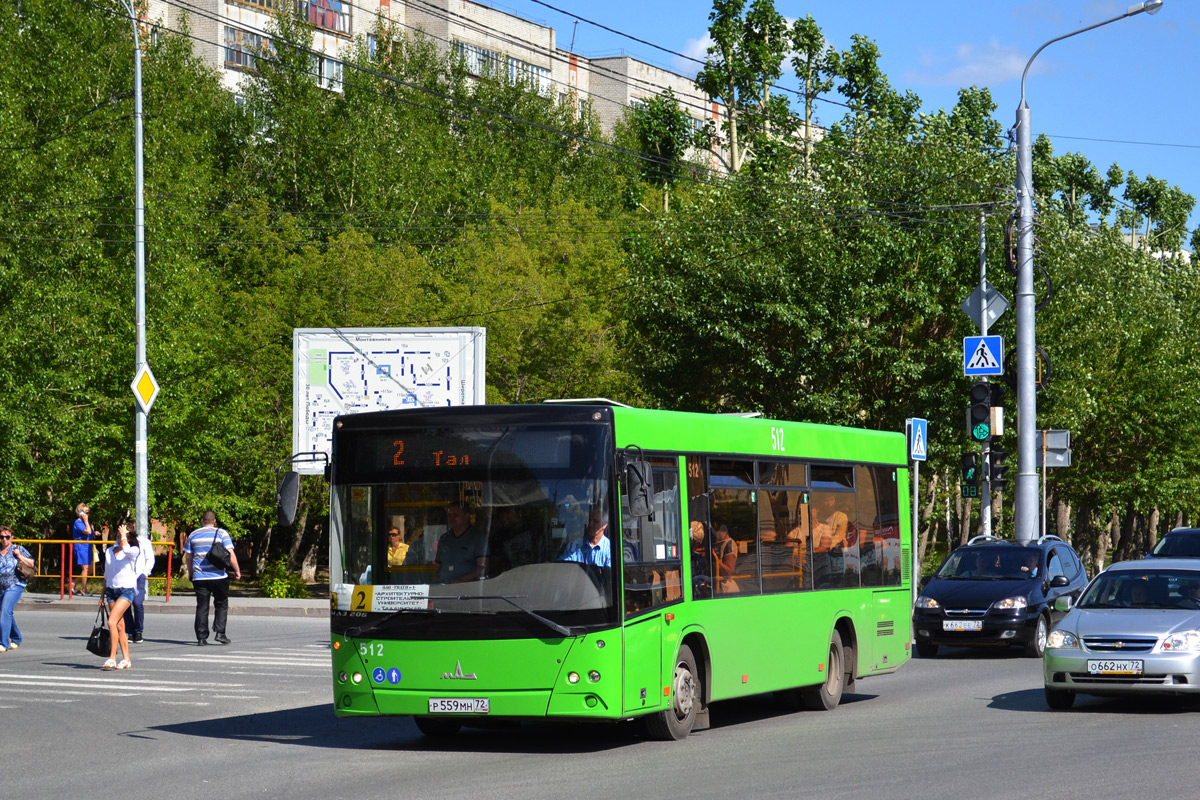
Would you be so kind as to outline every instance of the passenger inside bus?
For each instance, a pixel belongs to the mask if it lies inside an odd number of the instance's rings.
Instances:
[[[409,544],[405,542],[402,529],[403,519],[401,516],[399,525],[392,526],[388,532],[388,543],[387,560],[389,572],[392,576],[392,582],[398,582],[398,575],[402,570],[409,548]]]
[[[466,503],[454,502],[446,508],[447,531],[440,536],[434,558],[434,573],[436,583],[459,583],[484,579],[486,574],[488,557],[488,538],[470,523],[470,510]]]
[[[738,551],[735,543],[730,536],[727,525],[722,523],[716,526],[713,545],[714,574],[714,582],[719,593],[737,593],[739,584],[732,577],[736,569]]]

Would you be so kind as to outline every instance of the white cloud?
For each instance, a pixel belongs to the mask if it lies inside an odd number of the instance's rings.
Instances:
[[[904,75],[909,84],[933,86],[992,86],[1019,78],[1029,55],[1011,46],[1003,46],[993,39],[985,44],[960,43],[952,54],[937,54],[926,51],[921,54],[919,68],[910,70]]]
[[[688,40],[682,51],[685,55],[702,62],[706,59],[708,47],[712,45],[712,37],[707,31],[701,38]],[[672,69],[679,74],[687,76],[695,76],[701,66],[694,61],[674,56],[672,60]]]

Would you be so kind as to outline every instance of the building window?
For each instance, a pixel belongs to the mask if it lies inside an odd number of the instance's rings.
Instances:
[[[343,62],[335,59],[323,56],[312,56],[311,61],[311,71],[316,76],[318,85],[322,88],[340,92],[343,91]]]
[[[367,53],[370,60],[374,61],[377,57],[377,37],[373,34],[366,34],[366,41]]]
[[[499,76],[500,54],[491,50],[462,42],[454,42],[455,53],[463,61],[468,74],[477,77],[495,77]]]
[[[256,69],[256,57],[262,54],[272,52],[272,46],[270,38],[236,28],[225,26],[225,66],[228,68],[252,71]]]
[[[320,29],[349,36],[350,32],[350,4],[341,0],[301,0],[299,7],[301,15],[312,25]]]
[[[629,102],[630,107],[639,111],[646,109],[648,105],[647,101],[640,98],[631,98]]]
[[[510,57],[508,63],[509,79],[514,85],[523,84],[529,84],[541,95],[545,97],[551,97],[551,74],[549,69],[536,66]]]
[[[283,0],[226,0],[232,4],[246,6],[269,13],[283,9]]]

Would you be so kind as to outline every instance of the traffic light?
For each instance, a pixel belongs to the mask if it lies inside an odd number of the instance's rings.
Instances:
[[[962,456],[961,460],[962,474],[962,482],[965,484],[977,484],[979,480],[979,454],[975,453],[969,453]]]
[[[972,384],[970,392],[970,403],[967,420],[969,434],[973,441],[984,442],[989,441],[992,435],[991,420],[991,409],[992,391],[991,384],[987,382],[977,382]]]
[[[991,486],[994,491],[1003,491],[1006,483],[1008,467],[1004,462],[1008,454],[999,444],[993,443],[990,448],[989,457],[989,473]]]

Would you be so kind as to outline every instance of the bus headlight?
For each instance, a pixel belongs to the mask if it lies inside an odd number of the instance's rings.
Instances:
[[[591,670],[588,674],[588,678],[591,682],[595,683],[599,681],[601,677],[600,673],[596,670]]]
[[[567,676],[568,683],[573,684],[578,684],[580,677],[577,672],[570,672]]]
[[[351,679],[352,683],[357,684],[361,684],[363,677],[362,673],[356,672],[352,674]]]

